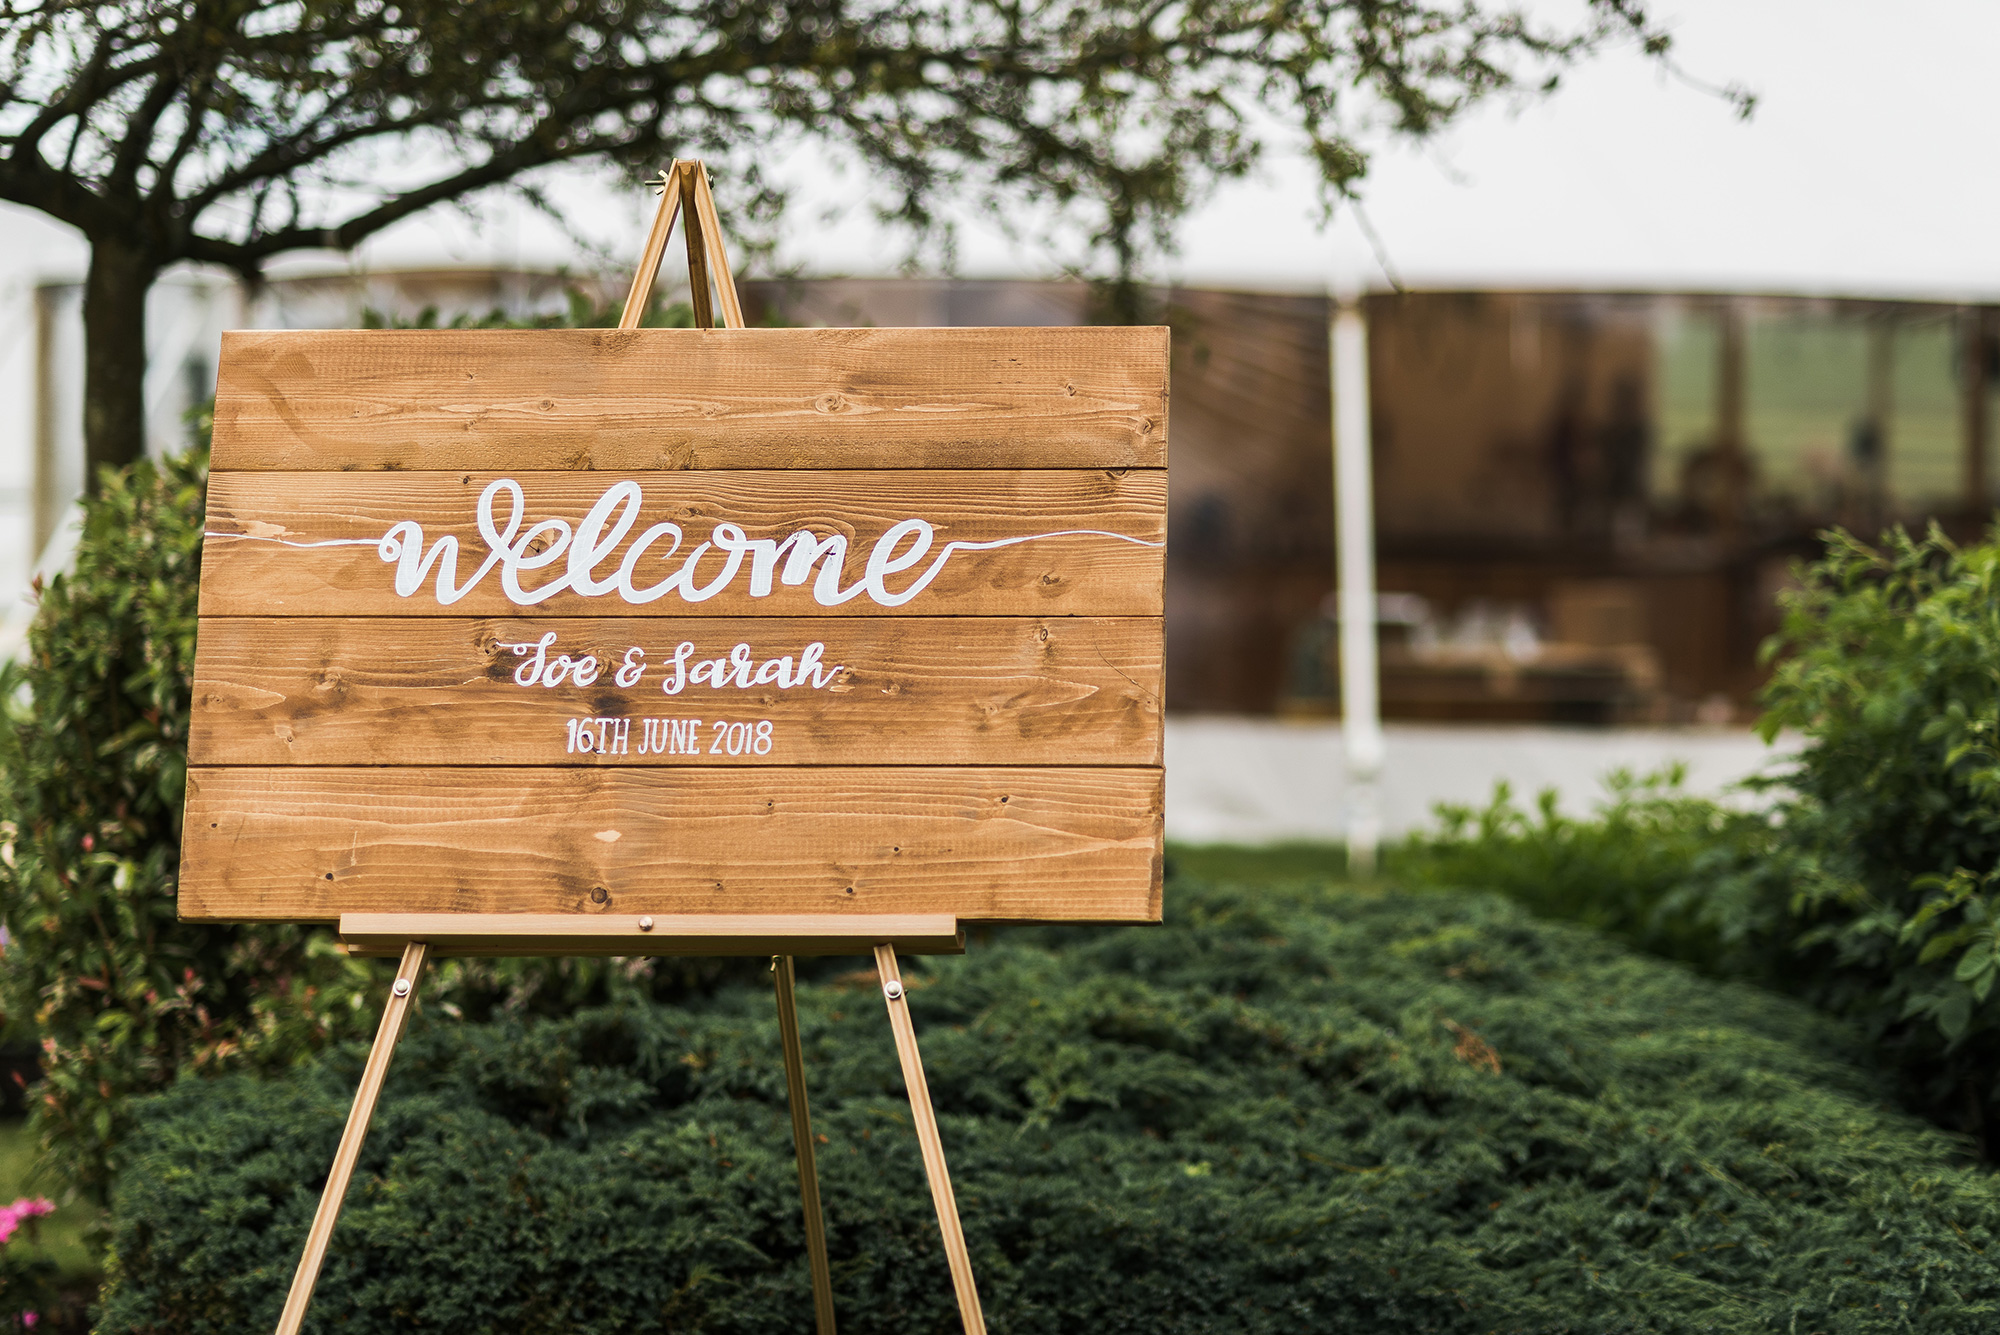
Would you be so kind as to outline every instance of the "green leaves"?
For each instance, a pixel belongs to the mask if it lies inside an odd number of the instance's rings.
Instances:
[[[1504,783],[1484,809],[1441,806],[1437,831],[1414,835],[1389,853],[1388,867],[1403,883],[1500,892],[1540,914],[1599,927],[1640,948],[1723,975],[1761,977],[1769,971],[1774,933],[1785,918],[1790,868],[1778,853],[1770,820],[1760,813],[1735,810],[1682,792],[1683,771],[1674,766],[1652,775],[1611,775],[1605,799],[1591,818],[1571,818],[1557,810],[1554,790],[1542,792],[1532,813],[1520,807]]]
[[[1959,548],[1934,527],[1921,541],[1898,528],[1873,548],[1842,532],[1829,533],[1827,554],[1785,598],[1783,628],[1765,651],[1775,661],[1764,728],[1795,730],[1807,739],[1778,810],[1782,847],[1799,867],[1795,964],[1788,981],[1804,994],[1861,1023],[1904,1072],[1920,1105],[1993,1135],[1996,1080],[2000,1051],[2000,780],[2000,542]]]
[[[40,1039],[46,1071],[32,1110],[55,1175],[69,1190],[104,1199],[128,1128],[130,1098],[160,1087],[182,1069],[213,1071],[290,1060],[333,1039],[364,1031],[369,1020],[344,1002],[373,977],[368,968],[313,948],[313,935],[294,928],[221,928],[178,923],[175,896],[206,463],[200,454],[103,474],[99,495],[87,502],[75,568],[43,588],[25,662],[0,670],[0,913],[12,941],[0,959],[0,1001],[13,1028]]]
[[[1826,534],[1827,551],[1783,600],[1783,629],[1762,651],[1773,667],[1760,731],[1768,742],[1788,732],[1805,739],[1788,773],[1760,785],[1774,800],[1767,814],[1737,813],[1678,795],[1668,775],[1618,785],[1594,820],[1568,820],[1546,803],[1531,815],[1502,792],[1485,812],[1448,811],[1441,834],[1411,840],[1391,866],[1418,882],[1500,890],[1541,913],[1605,927],[1641,947],[1725,976],[1750,979],[1797,994],[1857,1023],[1904,1082],[1904,1097],[1945,1124],[1983,1136],[1989,1152],[2000,1150],[2000,582],[2000,535],[1962,549],[1934,529],[1920,540],[1896,529],[1873,548],[1840,531]]]

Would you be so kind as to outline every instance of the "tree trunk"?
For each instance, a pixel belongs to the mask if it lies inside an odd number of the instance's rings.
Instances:
[[[113,239],[94,240],[82,307],[85,331],[84,426],[87,489],[95,492],[100,467],[128,465],[143,456],[145,445],[144,381],[146,366],[145,306],[148,291],[160,267],[141,250]]]

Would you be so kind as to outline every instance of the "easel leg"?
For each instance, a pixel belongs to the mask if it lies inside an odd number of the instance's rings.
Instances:
[[[893,946],[876,945],[874,952],[934,1205],[937,1213],[949,1267],[966,1335],[985,1335],[986,1329],[935,1117]]]
[[[427,944],[413,941],[407,945],[371,1051],[292,1285],[277,1328],[277,1335],[297,1335],[309,1303],[396,1044],[402,1032],[427,952]]]
[[[814,1300],[817,1335],[835,1335],[835,1319],[827,1244],[820,1198],[801,1043],[795,1005],[795,970],[792,956],[776,956],[773,961],[779,1024],[798,1168]]]

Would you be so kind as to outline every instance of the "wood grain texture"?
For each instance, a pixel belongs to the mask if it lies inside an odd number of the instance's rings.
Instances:
[[[518,470],[1128,467],[1165,466],[1168,331],[1162,327],[1010,329],[850,329],[232,332],[223,335],[212,460],[218,470],[484,469],[501,461]]]
[[[1162,779],[1158,768],[1088,769],[827,768],[733,770],[312,768],[190,768],[179,909],[185,920],[333,921],[346,912],[499,913],[948,913],[962,920],[1157,921],[1160,912]]]
[[[507,618],[210,618],[200,623],[188,757],[191,764],[440,765],[1158,764],[1161,758],[1162,624],[1159,620],[1075,618],[685,619],[511,617]],[[780,661],[787,675],[809,645],[819,644],[823,684],[723,686],[689,680],[698,663],[728,660],[739,643],[758,665]],[[516,677],[560,656],[594,660],[600,667],[590,685],[518,685]],[[730,736],[715,725],[765,720],[772,724],[765,755],[748,746],[728,755]],[[626,719],[603,730],[609,753],[575,740],[572,720]],[[615,674],[633,647],[644,649],[644,672],[632,686],[619,687]],[[681,719],[683,744],[661,751],[671,735],[647,720]],[[694,645],[694,655],[674,666],[681,643]]]
[[[588,598],[566,590],[535,606],[543,614],[694,616],[1050,615],[1155,616],[1162,612],[1167,481],[1159,470],[634,473],[618,479],[601,474],[518,474],[525,501],[521,537],[537,520],[560,519],[574,530],[613,482],[631,480],[643,494],[635,524],[595,567],[599,577],[616,575],[625,552],[655,523],[672,522],[685,531],[677,554],[664,536],[634,564],[634,583],[642,588],[676,571],[721,522],[738,524],[750,540],[782,541],[799,530],[848,539],[842,588],[862,578],[872,545],[895,525],[916,517],[934,526],[933,556],[952,542],[982,542],[1085,530],[1121,536],[1046,536],[991,550],[956,550],[931,585],[908,604],[886,608],[864,594],[829,608],[815,601],[812,582],[790,586],[779,577],[766,597],[751,596],[749,559],[714,597],[691,603],[675,592],[636,607],[613,593]],[[500,473],[218,473],[210,482],[200,601],[202,615],[368,616],[485,615],[518,611],[495,568],[452,606],[437,601],[437,567],[409,598],[395,592],[395,567],[374,545],[403,520],[421,524],[425,552],[446,536],[456,539],[456,582],[468,581],[490,551],[476,523],[480,497]],[[519,577],[524,593],[563,574],[562,561]],[[726,567],[713,549],[696,566],[696,579],[711,583]],[[504,530],[511,503],[495,498],[496,527]],[[923,565],[888,580],[890,589],[904,589]]]

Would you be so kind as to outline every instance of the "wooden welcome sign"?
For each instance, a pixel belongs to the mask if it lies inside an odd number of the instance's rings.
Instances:
[[[352,951],[402,955],[404,963],[280,1330],[297,1330],[424,955],[773,953],[779,992],[821,1331],[833,1322],[791,994],[792,954],[876,952],[968,1331],[983,1327],[897,971],[894,952],[962,950],[964,922],[1156,920],[1161,913],[1163,561],[1166,508],[1167,333],[1164,329],[744,329],[700,166],[676,163],[621,330],[230,333],[222,346],[204,551],[180,909],[187,920],[333,922]],[[684,200],[698,317],[718,303],[729,328],[638,330],[670,226]]]

